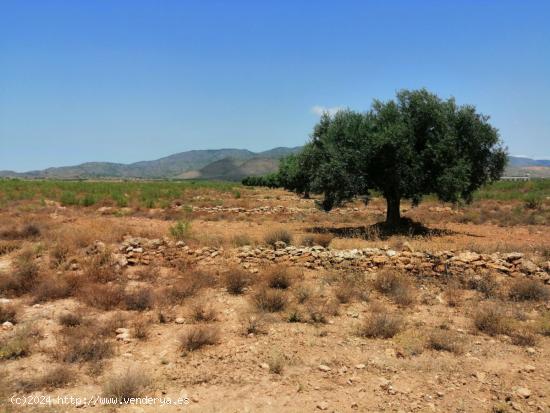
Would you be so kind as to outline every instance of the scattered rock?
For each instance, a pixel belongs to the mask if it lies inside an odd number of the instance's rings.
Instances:
[[[331,368],[329,366],[321,364],[321,365],[318,366],[318,369],[322,371],[327,372],[331,371]]]

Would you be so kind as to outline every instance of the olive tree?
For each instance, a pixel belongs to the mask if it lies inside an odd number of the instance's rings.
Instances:
[[[507,154],[499,138],[498,132],[489,122],[489,117],[477,112],[475,107],[470,105],[457,105],[454,99],[443,100],[426,89],[412,91],[404,90],[398,92],[395,100],[383,101],[375,100],[370,110],[364,113],[342,110],[331,116],[325,113],[315,127],[310,141],[306,146],[308,163],[298,163],[298,172],[307,178],[308,188],[311,192],[325,195],[319,205],[327,211],[355,197],[362,197],[367,203],[373,190],[378,191],[387,201],[386,223],[393,227],[401,222],[400,205],[401,199],[410,199],[416,206],[426,194],[435,194],[440,199],[447,202],[470,201],[474,191],[484,184],[499,178],[506,164]],[[290,184],[287,189],[298,190],[297,185]],[[298,154],[297,159],[306,155]]]

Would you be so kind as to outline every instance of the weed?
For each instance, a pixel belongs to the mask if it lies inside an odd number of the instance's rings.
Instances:
[[[284,310],[288,302],[286,295],[282,291],[266,288],[261,288],[253,297],[253,301],[257,309],[266,312],[279,312]]]
[[[180,349],[185,352],[195,351],[205,346],[214,345],[218,343],[220,339],[220,332],[217,326],[203,325],[199,325],[195,326],[192,326],[184,333],[179,337]]]

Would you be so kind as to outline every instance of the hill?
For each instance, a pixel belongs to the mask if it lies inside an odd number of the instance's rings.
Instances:
[[[196,179],[213,179],[236,180],[248,175],[259,175],[275,171],[278,166],[278,160],[282,157],[299,150],[300,147],[291,148],[280,147],[257,153],[248,150],[238,149],[195,150],[178,153],[151,161],[143,161],[127,164],[104,162],[89,162],[74,166],[56,167],[20,173],[9,171],[0,171],[0,177],[43,178],[72,179],[87,178],[140,178],[144,179],[163,178]]]
[[[169,156],[149,161],[142,161],[129,164],[102,162],[89,162],[74,166],[56,167],[20,173],[4,170],[0,171],[0,177],[43,178],[72,179],[114,178],[123,179],[200,179],[239,180],[246,176],[267,174],[277,170],[280,158],[298,151],[301,147],[279,147],[261,152],[254,152],[243,149],[233,149],[195,150],[177,153]],[[538,160],[529,158],[510,156],[505,175],[524,175],[528,174],[533,177],[550,177],[550,160]]]

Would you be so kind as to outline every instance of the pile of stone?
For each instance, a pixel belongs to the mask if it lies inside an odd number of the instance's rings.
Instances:
[[[276,206],[262,206],[254,208],[234,207],[215,206],[209,207],[203,207],[193,206],[192,210],[196,212],[205,212],[210,214],[225,213],[232,213],[245,215],[260,214],[266,215],[279,214],[290,214],[308,212],[314,210],[313,208],[305,209],[278,205]]]
[[[175,242],[169,239],[151,239],[127,237],[119,248],[120,252],[116,257],[121,265],[147,265],[153,262],[168,261],[183,259],[202,265],[221,264],[220,259],[238,264],[254,272],[261,266],[271,263],[277,263],[314,269],[349,268],[371,271],[384,267],[393,267],[424,276],[459,275],[473,275],[481,273],[497,273],[509,276],[530,276],[539,278],[550,284],[550,261],[540,266],[529,260],[521,252],[508,253],[479,254],[471,251],[413,251],[407,243],[401,252],[391,249],[370,248],[339,250],[320,246],[304,247],[289,246],[280,241],[273,246],[248,246],[227,250],[222,247],[203,247],[194,249],[181,241]]]

